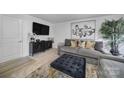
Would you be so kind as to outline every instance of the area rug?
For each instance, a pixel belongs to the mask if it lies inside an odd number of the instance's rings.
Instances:
[[[49,63],[45,64],[33,72],[29,75],[28,74],[27,78],[72,78],[72,77],[66,74],[55,69],[51,67]],[[87,62],[86,67],[86,78],[97,78],[97,66],[96,65],[88,64]]]

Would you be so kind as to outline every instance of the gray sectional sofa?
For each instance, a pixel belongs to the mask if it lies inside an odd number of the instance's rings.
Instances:
[[[58,46],[58,53],[59,55],[66,54],[71,54],[80,56],[85,57],[88,63],[94,64],[98,64],[98,60],[100,54],[101,56],[101,53],[97,51],[93,50],[86,49],[80,48],[73,48],[66,46]],[[92,61],[91,62],[91,60],[92,60]]]
[[[101,51],[96,50],[81,48],[73,48],[69,46],[65,46],[65,43],[59,43],[58,46],[58,54],[60,55],[65,54],[69,54],[76,55],[86,58],[86,62],[92,64],[98,65],[98,77],[111,77],[109,78],[116,77],[124,77],[124,57],[119,57],[106,54],[103,51],[99,50]]]
[[[98,63],[99,56],[102,55],[102,52],[99,52],[103,50],[100,50],[100,48],[98,49],[99,51],[93,49],[80,48],[80,47],[73,48],[69,46],[65,43],[59,43],[58,46],[58,54],[60,55],[70,53],[68,54],[72,53],[70,54],[81,56],[86,58],[87,62],[93,64],[97,65]],[[98,41],[97,44],[99,43]],[[65,41],[66,43],[66,40]],[[101,47],[102,49],[102,46]]]

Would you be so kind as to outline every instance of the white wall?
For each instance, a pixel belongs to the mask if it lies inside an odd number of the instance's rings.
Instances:
[[[99,32],[99,30],[101,26],[102,22],[104,22],[106,18],[107,19],[111,20],[114,19],[119,19],[120,17],[124,17],[124,15],[106,15],[108,16],[97,17],[84,19],[80,20],[76,20],[62,23],[59,23],[55,24],[55,46],[56,48],[59,42],[65,42],[63,41],[67,38],[71,38],[71,23],[74,22],[83,21],[92,20],[96,20],[96,27],[95,40],[103,41],[103,40]],[[124,54],[124,45],[121,45],[119,49],[122,50],[120,52]]]
[[[11,15],[6,15],[9,16],[10,16],[21,20],[22,24],[23,38],[23,56],[28,56],[29,54],[29,44],[28,33],[31,33],[32,31],[32,22],[37,22],[43,24],[49,25],[50,27],[50,35],[48,36],[41,36],[37,38],[41,38],[39,39],[44,40],[48,38],[49,37],[54,37],[55,41],[54,47],[57,47],[57,44],[60,42],[65,42],[63,41],[67,38],[71,38],[71,30],[70,26],[71,28],[70,24],[73,22],[83,21],[92,20],[96,20],[96,35],[95,40],[104,40],[102,39],[101,39],[99,31],[101,24],[101,23],[105,21],[105,19],[109,19],[109,20],[113,19],[117,19],[121,17],[124,17],[124,15],[113,15],[98,17],[91,18],[79,20],[77,20],[61,23],[53,24],[44,20],[34,17],[30,16],[31,15],[18,14],[14,15],[15,14]],[[124,53],[124,45],[120,45],[122,46],[119,48],[121,51],[121,53]],[[1,18],[2,14],[1,16],[0,14],[0,20]],[[1,20],[0,22],[0,27],[1,25]],[[1,54],[1,49],[0,51],[0,56]],[[0,29],[1,31],[1,26]]]
[[[1,24],[1,14],[0,17],[0,59],[2,59],[2,44],[1,46],[2,40],[2,33],[1,29],[2,31]]]
[[[70,22],[64,22],[66,23],[61,23],[55,24],[55,35],[54,33],[55,37],[54,36],[55,40],[55,47],[57,47],[57,44],[60,42],[64,42],[65,38],[71,38],[70,24]]]
[[[14,17],[15,18],[19,19],[22,23],[23,38],[23,56],[28,56],[29,54],[29,42],[28,33],[32,33],[32,22],[37,22],[43,24],[49,25],[50,27],[50,31],[49,36],[39,36],[38,38],[42,40],[45,40],[49,38],[47,37],[54,37],[54,25],[51,23],[41,19],[28,15],[22,14],[7,14],[6,16]],[[5,16],[4,15],[0,15],[0,17],[1,19],[1,16]],[[1,23],[0,25],[1,27]]]

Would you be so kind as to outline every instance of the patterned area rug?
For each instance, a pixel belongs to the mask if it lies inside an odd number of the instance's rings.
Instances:
[[[46,64],[42,66],[33,72],[28,76],[26,77],[29,78],[72,78],[72,77],[66,74],[64,74],[64,73],[57,70],[51,67],[50,64]],[[97,78],[97,66],[96,65],[88,64],[87,62],[86,67],[86,78]]]

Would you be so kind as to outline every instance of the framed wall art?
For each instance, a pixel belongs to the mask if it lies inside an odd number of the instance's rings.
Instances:
[[[90,20],[88,21],[83,21],[71,23],[71,38],[74,39],[93,39],[94,41],[95,37],[96,23],[96,21],[94,20]]]

